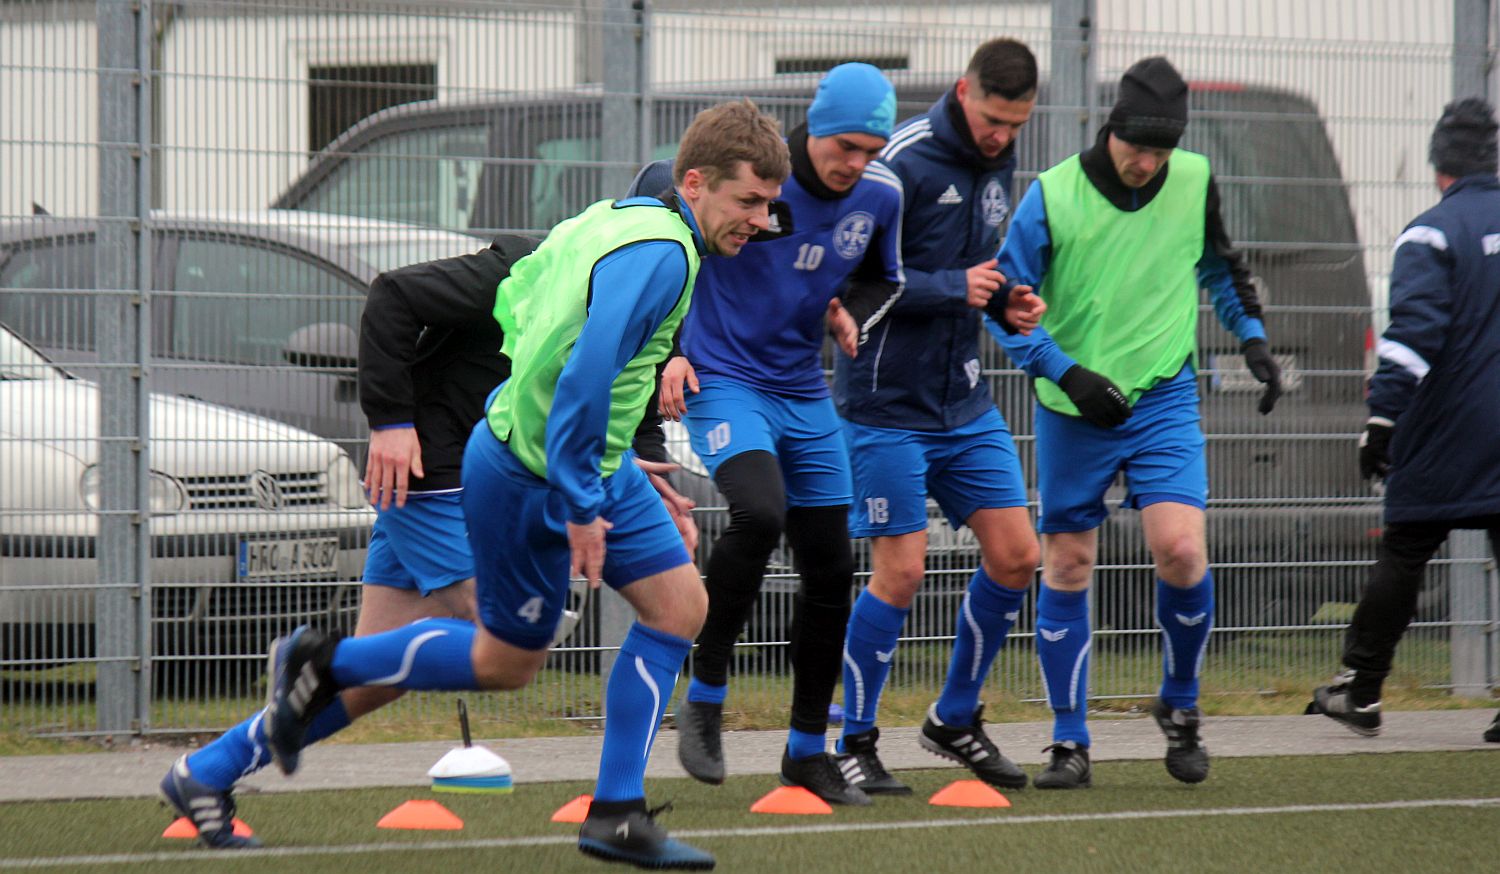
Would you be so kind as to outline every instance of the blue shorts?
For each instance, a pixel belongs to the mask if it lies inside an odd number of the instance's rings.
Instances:
[[[1038,404],[1035,427],[1041,515],[1039,528],[1042,533],[1079,532],[1097,528],[1109,514],[1103,498],[1119,472],[1123,470],[1128,491],[1124,506],[1137,509],[1165,501],[1206,508],[1208,487],[1196,376],[1187,366],[1177,376],[1150,389],[1135,403],[1132,417],[1115,429],[1103,429],[1078,418],[1050,411]]]
[[[997,410],[992,408],[974,421],[948,432],[931,432],[877,427],[844,421],[843,428],[856,486],[855,500],[850,509],[850,533],[852,537],[895,536],[925,529],[927,525],[926,499],[929,494],[937,501],[955,531],[978,509],[1026,506],[1027,496],[1020,464],[1007,424]]]
[[[380,510],[372,530],[363,577],[364,583],[420,592],[424,597],[437,590],[475,576],[475,567],[465,526],[460,493],[409,494],[406,505]]]
[[[566,527],[569,514],[562,494],[529,471],[482,419],[470,436],[463,463],[463,507],[476,566],[479,617],[485,628],[499,638],[522,649],[539,650],[549,646],[567,597],[571,556]],[[642,578],[690,563],[682,538],[654,488],[628,452],[617,472],[601,480],[605,495],[599,514],[614,525],[607,533],[603,581],[617,590]]]
[[[741,453],[757,450],[771,452],[780,462],[789,507],[841,506],[849,503],[852,489],[849,463],[840,430],[840,422],[830,398],[808,399],[774,395],[732,380],[718,378],[701,385],[701,392],[687,395],[686,423],[693,449],[713,477],[720,464]]]

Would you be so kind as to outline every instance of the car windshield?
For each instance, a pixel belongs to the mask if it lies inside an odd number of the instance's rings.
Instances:
[[[7,329],[0,325],[0,380],[62,380],[67,378],[65,374],[54,366]]]

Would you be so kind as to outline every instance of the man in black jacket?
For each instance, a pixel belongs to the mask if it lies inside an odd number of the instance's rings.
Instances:
[[[475,619],[475,570],[460,503],[462,454],[474,424],[482,417],[487,396],[510,375],[510,361],[499,353],[504,336],[493,315],[497,287],[513,265],[538,246],[533,238],[503,235],[478,253],[419,264],[380,274],[372,283],[362,318],[358,372],[361,405],[371,428],[365,484],[378,516],[370,539],[356,636],[376,634],[428,617]],[[162,781],[162,794],[198,828],[201,841],[210,848],[257,847],[256,838],[233,835],[233,784],[270,763],[260,712],[198,751],[180,758]],[[692,503],[676,494],[661,476],[669,471],[659,417],[649,412],[636,435],[635,449],[672,514],[691,551],[698,535],[690,514]],[[401,696],[403,689],[380,686],[347,689],[308,727],[308,741],[324,738]],[[564,617],[556,639],[567,637],[577,614]]]

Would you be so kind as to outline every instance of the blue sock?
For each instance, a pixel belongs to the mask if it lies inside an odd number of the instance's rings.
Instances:
[[[1157,621],[1163,632],[1163,680],[1160,697],[1173,708],[1190,708],[1196,706],[1199,688],[1198,676],[1212,627],[1215,604],[1211,570],[1193,587],[1184,589],[1169,585],[1163,580],[1157,579]]]
[[[855,601],[848,624],[843,655],[844,713],[845,720],[838,748],[843,753],[843,738],[869,731],[875,726],[880,695],[889,673],[891,662],[900,632],[911,609],[893,606],[883,601],[866,588]]]
[[[227,791],[240,780],[265,767],[271,760],[261,713],[257,713],[229,730],[210,743],[188,756],[188,768],[194,779],[220,791]],[[305,736],[307,745],[325,738],[351,724],[341,698],[336,700],[317,715],[309,725]]]
[[[1054,741],[1070,741],[1088,747],[1090,739],[1086,722],[1089,661],[1091,641],[1087,591],[1065,592],[1046,587],[1045,580],[1038,597],[1036,649],[1050,705],[1054,712]]]
[[[789,730],[787,749],[789,757],[795,760],[809,758],[826,752],[826,733],[813,734],[793,728]]]
[[[655,736],[682,665],[692,647],[692,641],[649,628],[636,621],[628,632],[608,679],[605,698],[605,728],[598,780],[594,797],[605,802],[644,799],[644,773]]]
[[[946,725],[969,725],[978,704],[979,694],[994,659],[1017,617],[1027,591],[1001,587],[981,567],[973,574],[956,621],[956,637],[945,684],[936,706],[937,717]]]
[[[475,690],[479,688],[473,669],[471,651],[476,630],[473,623],[449,618],[430,618],[379,634],[340,640],[333,657],[332,670],[335,680],[343,687],[380,685],[423,690]]]
[[[723,704],[727,696],[727,685],[712,685],[695,678],[690,681],[686,696],[686,700],[695,702]]]

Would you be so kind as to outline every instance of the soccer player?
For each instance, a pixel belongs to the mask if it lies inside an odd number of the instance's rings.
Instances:
[[[1116,103],[1094,146],[1045,171],[1022,198],[1000,254],[1000,270],[1013,281],[1034,289],[1049,304],[1040,328],[1026,336],[993,330],[1013,361],[1035,379],[1038,471],[1045,578],[1038,598],[1036,647],[1054,720],[1050,762],[1033,782],[1038,788],[1073,789],[1092,784],[1086,708],[1091,632],[1086,595],[1097,553],[1097,529],[1108,513],[1103,495],[1122,470],[1129,490],[1125,505],[1138,510],[1157,574],[1156,615],[1163,634],[1164,677],[1151,713],[1168,740],[1165,767],[1176,780],[1195,784],[1207,778],[1210,758],[1200,739],[1198,673],[1213,623],[1214,596],[1205,543],[1206,474],[1195,361],[1200,286],[1209,290],[1221,323],[1239,339],[1249,371],[1266,386],[1258,411],[1269,414],[1280,392],[1279,370],[1268,349],[1259,302],[1247,270],[1225,233],[1208,158],[1175,147],[1188,121],[1188,86],[1166,58],[1152,56],[1130,67],[1123,75]]]
[[[906,291],[871,338],[878,354],[837,360],[835,394],[854,473],[855,499],[849,519],[853,536],[871,538],[872,574],[849,619],[843,662],[845,724],[839,744],[844,772],[867,792],[905,794],[911,790],[888,773],[878,757],[877,707],[903,625],[923,579],[927,544],[927,496],[933,495],[954,527],[969,524],[981,547],[981,564],[969,582],[957,622],[955,643],[944,689],[927,714],[919,739],[923,748],[966,765],[985,782],[1014,789],[1026,785],[1026,774],[999,751],[983,730],[979,691],[1036,572],[1038,547],[1026,506],[1027,494],[1010,432],[979,373],[979,308],[989,306],[1002,321],[1020,329],[1035,325],[1040,303],[1034,295],[998,295],[1002,277],[993,269],[1015,167],[1015,135],[1030,117],[1036,97],[1038,67],[1028,47],[1014,40],[996,39],[979,46],[958,83],[925,113],[903,123],[867,175],[901,191]]]
[[[272,646],[267,735],[274,760],[288,774],[295,772],[308,728],[342,688],[375,685],[425,689],[517,689],[529,683],[543,664],[572,575],[609,583],[638,611],[605,688],[606,725],[598,784],[578,841],[581,851],[605,859],[656,868],[709,869],[712,855],[668,837],[644,805],[644,770],[667,697],[706,613],[706,593],[669,515],[625,450],[654,393],[654,375],[692,298],[694,280],[704,255],[734,256],[768,221],[768,207],[791,168],[776,122],[743,100],[701,112],[682,136],[670,202],[645,197],[599,202],[556,227],[536,252],[517,263],[498,291],[496,310],[513,373],[486,403],[486,415],[470,436],[463,464],[463,509],[476,564],[479,625],[432,618],[374,636],[337,640],[305,626]]]
[[[497,288],[513,264],[537,247],[534,239],[503,235],[479,253],[425,263],[382,273],[372,282],[362,318],[359,361],[360,401],[372,429],[366,481],[378,513],[367,557],[356,636],[376,634],[428,617],[475,620],[474,563],[461,513],[460,462],[471,429],[483,417],[485,397],[510,373],[510,360],[497,354],[504,337],[493,315]],[[262,717],[257,713],[193,754],[182,757],[161,781],[162,792],[178,811],[195,823],[202,844],[217,849],[255,847],[258,839],[233,835],[233,784],[270,763]],[[346,689],[309,727],[306,744],[327,736],[402,695],[400,688],[381,686]],[[658,415],[647,415],[635,437],[638,464],[659,474],[669,470]],[[652,473],[691,551],[697,540],[688,502]]]
[[[677,714],[680,762],[694,778],[717,785],[726,775],[720,734],[732,648],[757,600],[770,554],[785,532],[801,579],[790,636],[793,683],[789,734],[781,765],[781,782],[806,788],[831,803],[870,804],[867,794],[849,784],[826,750],[828,711],[839,673],[840,643],[849,608],[853,564],[847,526],[850,486],[848,461],[819,357],[826,323],[845,353],[852,356],[902,290],[899,195],[888,183],[863,178],[864,168],[886,142],[896,113],[894,89],[878,69],[866,63],[838,65],[821,80],[806,120],[788,135],[793,173],[780,194],[792,222],[775,239],[753,242],[736,261],[705,264],[681,338],[681,355],[670,360],[663,374],[660,403],[664,416],[685,419],[693,447],[729,504],[729,525],[712,546],[706,569],[709,608],[694,660],[694,675]],[[856,292],[840,297],[848,278],[865,274]]]

